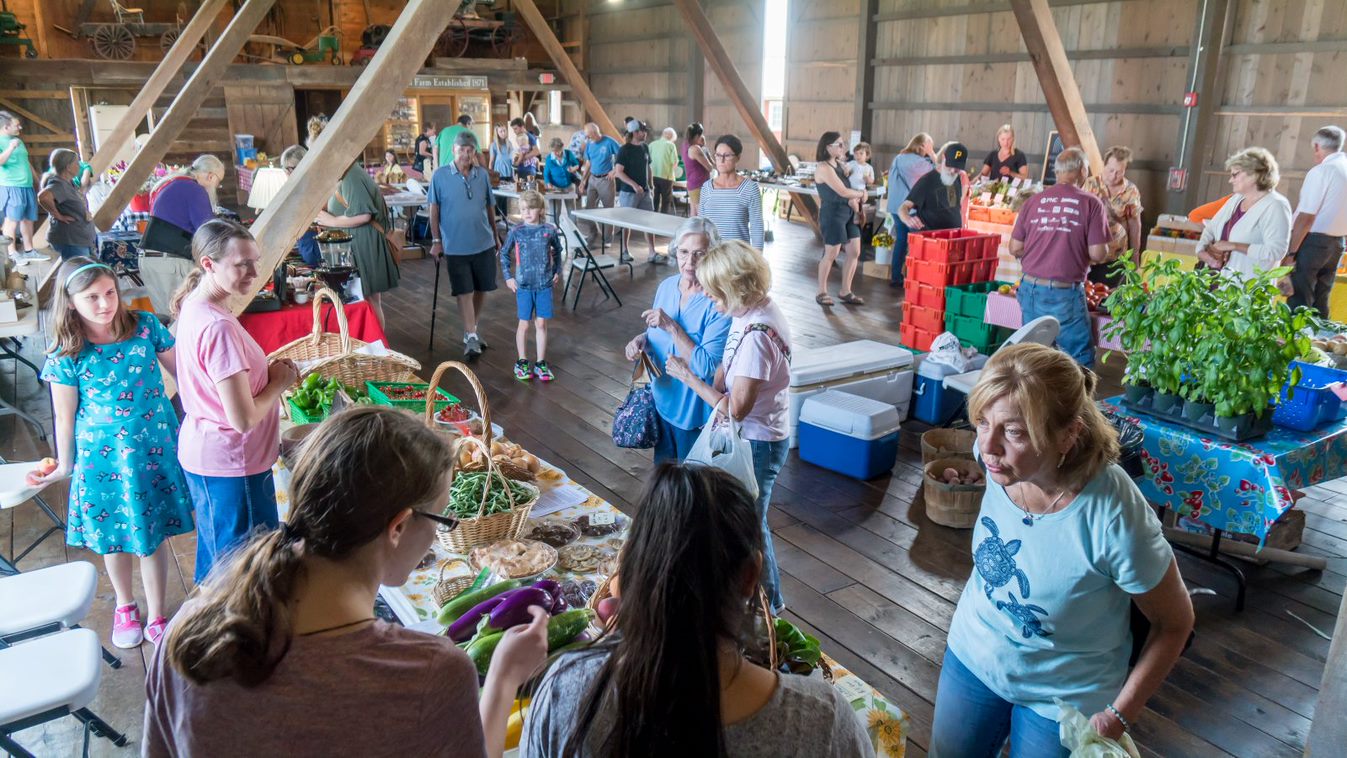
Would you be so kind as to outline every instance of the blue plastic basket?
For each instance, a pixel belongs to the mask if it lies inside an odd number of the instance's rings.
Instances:
[[[1289,384],[1282,389],[1280,400],[1273,414],[1273,423],[1280,426],[1308,432],[1344,417],[1345,408],[1341,400],[1326,386],[1338,382],[1347,382],[1347,371],[1295,361],[1291,365],[1291,369],[1300,368],[1302,374],[1294,392],[1290,392]]]

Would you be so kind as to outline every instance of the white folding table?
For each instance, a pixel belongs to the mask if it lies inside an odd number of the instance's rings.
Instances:
[[[587,220],[593,223],[650,234],[670,239],[685,220],[681,217],[632,208],[614,208],[580,209],[572,211],[567,215],[574,219]],[[572,309],[577,307],[586,274],[593,276],[607,298],[611,295],[621,305],[620,299],[602,273],[599,258],[590,251],[583,235],[573,228],[578,254],[586,258]],[[621,254],[618,263],[627,266],[630,274],[634,275],[634,269],[630,261],[622,235],[618,235]],[[568,274],[563,293],[563,302],[572,277]]]

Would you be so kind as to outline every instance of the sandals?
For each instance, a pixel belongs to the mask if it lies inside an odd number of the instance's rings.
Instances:
[[[835,305],[834,300],[826,293],[818,293],[815,299],[816,303],[822,306],[831,306]]]
[[[865,300],[858,296],[853,293],[843,293],[839,295],[839,299],[845,304],[850,305],[865,305]]]

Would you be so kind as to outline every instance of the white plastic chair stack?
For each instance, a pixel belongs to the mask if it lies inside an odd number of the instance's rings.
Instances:
[[[1052,346],[1055,342],[1060,330],[1060,322],[1054,316],[1042,316],[1022,326],[1009,337],[1001,347],[1015,344],[1030,343]],[[981,374],[981,369],[949,376],[942,381],[945,388],[969,394],[977,383]]]
[[[88,758],[91,734],[109,739],[118,747],[126,745],[128,739],[87,708],[97,694],[101,673],[99,655],[100,647],[97,635],[89,629],[73,629],[0,650],[0,681],[8,684],[0,689],[0,748],[22,758],[33,758],[31,754],[12,738],[13,733],[70,715],[84,724],[83,757]]]

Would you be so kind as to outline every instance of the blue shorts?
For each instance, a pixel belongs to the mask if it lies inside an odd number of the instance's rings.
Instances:
[[[540,289],[526,289],[521,287],[516,293],[517,301],[517,314],[520,321],[527,321],[533,319],[549,319],[553,318],[552,286]]]
[[[38,217],[38,206],[36,193],[32,187],[0,187],[0,206],[3,206],[3,219],[20,221],[24,220],[36,221]]]

